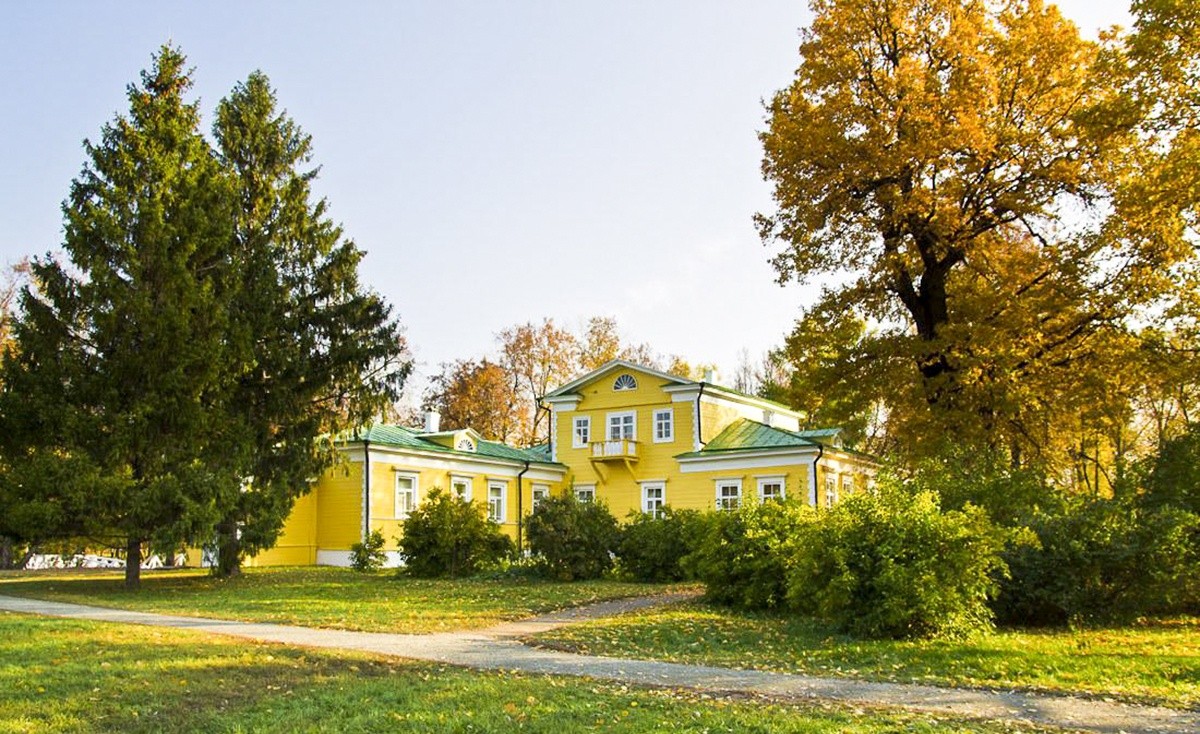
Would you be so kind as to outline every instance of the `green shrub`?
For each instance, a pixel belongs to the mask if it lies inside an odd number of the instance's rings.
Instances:
[[[1147,461],[1148,467],[1145,472],[1144,491],[1141,503],[1149,508],[1174,507],[1196,514],[1200,514],[1200,424],[1191,426],[1185,434],[1164,443],[1157,454]]]
[[[385,541],[381,531],[373,530],[364,542],[358,542],[351,545],[351,567],[355,570],[361,572],[368,572],[377,570],[383,566],[386,561],[386,554],[382,549]]]
[[[568,492],[565,496],[545,498],[528,518],[527,534],[530,549],[547,576],[566,581],[598,578],[612,568],[613,557],[619,538],[619,530],[616,520],[602,501],[581,502]]]
[[[1062,494],[1051,487],[1045,476],[1035,469],[1016,469],[1011,466],[1011,456],[993,449],[954,444],[938,455],[924,457],[903,481],[903,488],[911,495],[926,491],[938,494],[942,510],[961,510],[969,504],[982,508],[993,522],[1005,527],[1025,526],[1038,512],[1053,510],[1062,506]],[[879,477],[880,484],[897,484],[900,479],[886,473]]]
[[[629,520],[622,529],[617,554],[623,571],[636,580],[650,582],[668,582],[688,579],[689,575],[682,566],[681,559],[698,546],[705,527],[705,521],[699,512],[694,510],[684,510],[678,511],[665,508],[658,517],[637,511],[631,512]]]
[[[399,539],[401,555],[405,563],[404,571],[410,575],[420,577],[458,577],[472,575],[484,568],[496,564],[513,553],[513,544],[486,515],[486,510],[482,505],[471,502],[435,487],[403,523],[403,536]]]
[[[690,576],[705,582],[708,600],[744,609],[771,609],[781,607],[785,600],[787,589],[786,583],[787,543],[805,525],[815,519],[817,513],[807,506],[790,500],[783,502],[749,503],[734,511],[708,513],[701,540],[695,550],[683,559],[683,567]]]
[[[995,577],[1004,568],[1000,556],[1004,536],[981,509],[968,504],[960,511],[942,512],[936,493],[929,492],[909,493],[896,486],[884,484],[879,491],[858,493],[819,515],[816,521],[803,524],[790,543],[787,602],[792,609],[821,618],[852,634],[867,637],[916,638],[965,635],[990,628],[993,614],[987,602],[997,589]]]
[[[1038,625],[1126,620],[1148,614],[1191,609],[1200,599],[1200,517],[1175,507],[1146,508],[1131,500],[1089,498],[1070,503],[1060,511],[1040,514],[1030,525],[1031,542],[1011,544],[1004,554],[1010,571],[995,605],[999,618],[1009,623]]]

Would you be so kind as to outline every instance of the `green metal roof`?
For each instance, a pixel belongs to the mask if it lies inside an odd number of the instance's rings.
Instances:
[[[802,436],[796,432],[769,426],[752,420],[742,418],[733,422],[707,443],[700,452],[689,452],[676,458],[685,458],[709,455],[718,452],[815,447],[819,445],[817,441]]]
[[[476,456],[520,462],[528,461],[545,464],[553,464],[545,445],[523,450],[500,442],[481,440],[476,442],[476,451],[472,452],[449,447],[423,437],[422,432],[396,425],[379,424],[344,434],[342,440],[349,442],[357,442],[365,440],[373,444],[401,448],[459,455],[466,457]]]
[[[813,429],[796,432],[796,434],[802,437],[815,439],[835,437],[842,432],[840,428],[826,428],[824,429]]]
[[[856,455],[873,462],[879,461],[871,455],[831,444],[824,440],[837,436],[842,429],[836,428],[814,429],[799,431],[793,431],[768,425],[742,417],[730,424],[700,450],[677,455],[678,459],[711,457],[715,455],[741,451],[781,450],[824,446],[844,453]]]

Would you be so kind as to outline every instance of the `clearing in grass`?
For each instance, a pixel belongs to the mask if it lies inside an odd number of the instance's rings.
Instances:
[[[644,690],[580,679],[476,672],[355,653],[335,654],[173,630],[46,618],[0,612],[0,730],[32,734],[104,732],[290,732],[445,731],[561,733],[565,731],[782,732],[869,734],[900,731],[920,733],[1042,731],[1030,727],[957,721],[926,714],[858,711],[840,706],[770,704],[759,700],[727,699],[668,689]]]
[[[689,603],[565,627],[538,635],[537,642],[549,647],[589,654],[888,681],[953,686],[1020,689],[1101,696],[1188,709],[1200,708],[1200,618],[1177,618],[1118,628],[1063,630],[1003,630],[964,641],[901,641],[859,640],[842,635],[809,619],[740,612],[701,603]]]
[[[545,612],[610,599],[661,593],[675,587],[607,581],[566,583],[532,580],[490,579],[426,580],[395,576],[392,572],[364,574],[336,567],[249,569],[234,579],[218,579],[199,569],[143,573],[141,590],[127,591],[117,573],[79,572],[28,573],[0,575],[0,594],[150,612],[374,632],[423,633],[484,627]]]

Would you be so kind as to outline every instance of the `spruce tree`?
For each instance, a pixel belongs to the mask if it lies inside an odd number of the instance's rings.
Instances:
[[[58,509],[44,516],[46,534],[80,534],[122,543],[126,550],[126,586],[137,587],[144,547],[149,543],[171,548],[213,526],[217,505],[216,489],[231,482],[237,466],[223,449],[220,412],[210,408],[219,399],[228,320],[230,264],[227,252],[232,233],[230,186],[200,129],[197,105],[183,99],[192,82],[180,51],[164,46],[128,92],[129,111],[104,127],[98,144],[84,142],[88,160],[64,204],[66,264],[47,255],[33,265],[38,294],[26,290],[13,358],[6,360],[2,408],[13,475],[25,477],[16,490],[23,505]]]
[[[226,488],[218,534],[220,575],[237,574],[242,557],[273,545],[297,497],[308,490],[310,480],[330,465],[336,456],[330,436],[367,421],[395,400],[409,368],[401,331],[385,302],[359,284],[357,270],[363,254],[328,217],[326,201],[312,195],[311,140],[279,107],[267,76],[255,71],[218,105],[214,131],[220,161],[235,186],[235,224],[231,255],[236,277],[229,328],[228,444],[237,446],[242,463],[242,484]]]

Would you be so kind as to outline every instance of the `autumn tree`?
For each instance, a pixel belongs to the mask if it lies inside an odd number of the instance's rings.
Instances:
[[[0,360],[2,360],[6,349],[12,339],[12,323],[16,311],[19,293],[27,281],[30,268],[29,259],[24,259],[8,268],[0,277]]]
[[[549,438],[548,414],[537,401],[555,388],[614,359],[618,358],[699,380],[709,365],[693,365],[677,356],[665,357],[655,352],[647,343],[623,343],[615,318],[609,317],[591,317],[580,333],[573,333],[547,318],[540,323],[528,322],[507,328],[496,334],[498,359],[459,360],[442,365],[423,397],[422,409],[439,411],[445,428],[473,427],[489,438],[527,446],[543,443]]]
[[[578,365],[583,372],[591,371],[612,360],[618,358],[621,352],[621,340],[615,317],[596,317],[588,319],[579,341]]]
[[[357,270],[363,254],[328,217],[326,201],[313,196],[312,139],[279,108],[267,76],[257,71],[218,104],[214,129],[218,158],[234,186],[234,218],[227,355],[221,366],[228,372],[226,444],[242,458],[239,482],[226,488],[218,530],[218,573],[235,574],[243,557],[273,546],[298,495],[308,492],[310,480],[333,463],[337,452],[327,437],[370,420],[395,401],[409,369],[402,333],[387,304],[360,284]]]
[[[572,333],[557,326],[552,319],[546,318],[539,324],[529,322],[502,330],[497,337],[500,349],[500,364],[508,373],[519,401],[533,407],[539,398],[555,387],[572,379],[578,370],[579,341]],[[518,430],[515,440],[522,445],[531,445],[545,440],[549,430],[549,422],[545,411],[534,408],[525,413],[526,419]]]
[[[887,448],[877,417],[882,402],[878,385],[889,384],[889,376],[879,371],[888,367],[886,363],[873,359],[867,350],[871,340],[866,323],[852,312],[814,309],[798,321],[779,354],[790,368],[784,376],[777,377],[778,382],[764,381],[766,397],[791,405],[803,415],[803,428],[837,426],[843,429],[843,437],[850,446],[880,454]]]
[[[442,371],[432,377],[424,398],[423,409],[439,411],[443,430],[473,428],[489,440],[507,442],[515,440],[532,407],[521,400],[511,375],[499,363],[485,360],[462,360],[442,365]]]
[[[777,210],[757,218],[764,241],[783,245],[775,263],[781,279],[847,283],[827,289],[811,314],[844,314],[878,326],[845,358],[890,366],[872,369],[903,378],[886,384],[898,433],[918,437],[961,432],[1010,448],[1016,461],[1039,446],[1037,434],[1075,410],[1069,391],[1082,383],[1102,384],[1129,317],[1175,289],[1173,274],[1192,256],[1186,233],[1187,197],[1151,196],[1154,180],[1182,144],[1178,121],[1167,121],[1150,152],[1144,150],[1156,109],[1129,91],[1152,74],[1127,47],[1086,42],[1055,8],[1034,0],[995,4],[967,0],[813,0],[815,20],[803,34],[796,80],[770,101],[763,173],[773,185]]]

